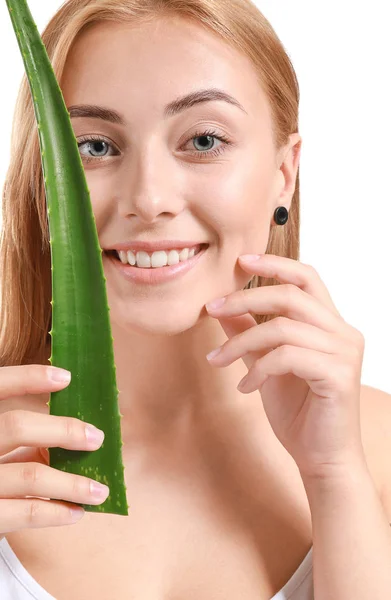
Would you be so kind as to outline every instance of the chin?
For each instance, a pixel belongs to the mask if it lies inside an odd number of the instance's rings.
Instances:
[[[109,316],[118,328],[129,332],[129,334],[136,332],[139,334],[174,336],[185,332],[197,326],[203,319],[208,317],[206,310],[198,309],[182,306],[181,310],[175,309],[171,311],[167,311],[167,309],[149,311],[146,307],[142,307],[139,302],[137,308],[132,310],[131,317],[128,312],[120,314],[112,309]]]

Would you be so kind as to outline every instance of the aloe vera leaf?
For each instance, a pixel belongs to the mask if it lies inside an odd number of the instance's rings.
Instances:
[[[52,353],[49,360],[51,364],[67,369],[72,373],[71,383],[65,389],[51,393],[49,403],[51,415],[74,417],[93,424],[105,432],[105,438],[101,447],[94,451],[76,451],[59,448],[49,448],[49,465],[66,472],[86,476],[106,484],[111,489],[108,498],[100,505],[80,504],[86,511],[128,515],[128,508],[124,475],[119,407],[111,328],[101,250],[83,166],[67,108],[40,34],[25,0],[6,0],[28,79],[36,118],[45,188],[50,239],[52,279]]]

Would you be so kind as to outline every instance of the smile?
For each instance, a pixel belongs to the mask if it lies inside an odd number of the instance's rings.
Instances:
[[[108,252],[114,252],[123,264],[129,264],[133,266],[144,268],[158,268],[166,266],[171,266],[187,260],[199,253],[206,244],[199,244],[191,248],[175,249],[164,251],[166,250],[161,250],[150,253],[143,251],[134,251],[130,250],[126,251],[118,251],[116,250]]]
[[[186,248],[180,251],[174,250],[170,250],[169,252],[159,251],[151,253],[141,252],[134,253],[130,251],[127,252],[121,251],[120,254],[115,250],[104,251],[104,254],[119,273],[123,275],[128,281],[132,281],[136,283],[155,284],[171,281],[173,279],[188,272],[197,264],[208,248],[210,244],[202,244],[191,249]]]

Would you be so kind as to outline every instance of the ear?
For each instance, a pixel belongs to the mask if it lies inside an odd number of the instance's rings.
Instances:
[[[277,189],[278,196],[276,200],[276,207],[282,205],[288,208],[289,210],[296,185],[297,174],[301,155],[302,137],[297,133],[289,135],[289,141],[280,152],[279,157],[280,162],[282,160],[277,173],[279,184]]]

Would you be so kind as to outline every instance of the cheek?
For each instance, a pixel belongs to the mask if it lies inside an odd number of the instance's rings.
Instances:
[[[204,207],[205,217],[216,228],[218,233],[236,235],[241,239],[244,233],[251,235],[253,231],[258,238],[264,228],[268,233],[270,223],[269,212],[271,181],[270,173],[254,165],[245,165],[240,168],[236,162],[235,165],[209,178],[207,185],[202,185],[202,189],[197,193],[198,197],[202,199],[200,205]]]
[[[99,230],[99,223],[105,218],[107,218],[108,200],[113,198],[114,178],[106,174],[102,177],[102,172],[99,173],[99,168],[95,171],[86,169],[85,173],[86,175],[87,183],[90,194],[91,203],[95,219]]]

